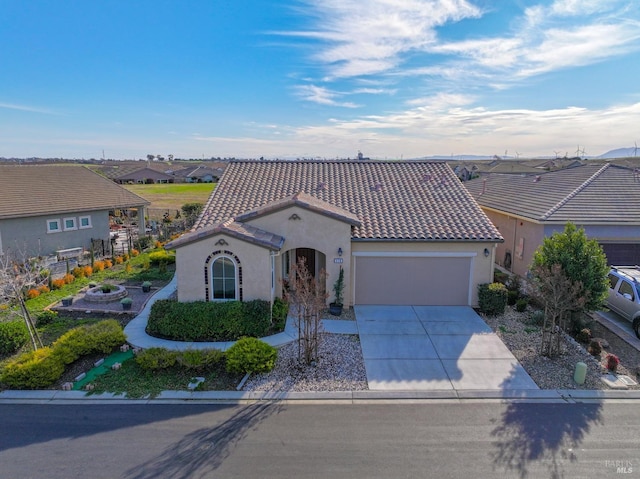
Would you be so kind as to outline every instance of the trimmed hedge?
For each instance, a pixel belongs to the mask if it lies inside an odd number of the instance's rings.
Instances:
[[[267,335],[271,330],[270,307],[269,302],[262,300],[256,300],[244,302],[237,301],[217,302],[207,302],[201,301],[186,303],[181,303],[174,300],[158,300],[152,306],[146,332],[153,336],[184,341],[232,341],[244,336],[259,337]]]
[[[116,347],[124,343],[126,338],[119,323],[114,320],[106,320],[95,324],[76,328],[70,330],[55,341],[51,346],[24,353],[8,362],[0,376],[0,382],[17,389],[29,389],[46,387],[58,380],[63,373],[66,365],[73,362],[82,356],[96,352],[109,353]]]
[[[496,282],[488,284],[488,283],[478,285],[478,293],[479,307],[480,311],[488,315],[498,315],[504,313],[507,304],[508,296],[507,288],[501,283]]]
[[[55,382],[63,374],[65,365],[56,357],[53,348],[46,347],[37,350],[24,353],[8,363],[5,367],[0,377],[0,381],[8,386],[19,389],[34,389],[48,386]]]
[[[26,344],[29,339],[29,333],[25,324],[22,320],[16,320],[0,323],[0,355],[6,355],[13,354]]]

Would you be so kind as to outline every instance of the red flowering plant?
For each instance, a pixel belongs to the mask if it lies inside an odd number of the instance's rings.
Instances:
[[[606,359],[606,368],[611,372],[615,372],[620,362],[619,358],[616,355],[612,354],[607,354]]]

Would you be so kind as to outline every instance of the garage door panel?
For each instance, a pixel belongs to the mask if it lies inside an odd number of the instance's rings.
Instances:
[[[356,257],[356,277],[355,300],[356,304],[432,305],[469,305],[469,288],[471,264],[471,257],[403,257],[385,256],[383,257]]]

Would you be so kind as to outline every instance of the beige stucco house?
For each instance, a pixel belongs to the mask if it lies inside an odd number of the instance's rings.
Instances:
[[[342,267],[345,277],[345,304],[454,305],[477,305],[477,285],[492,281],[495,246],[503,238],[445,162],[310,161],[238,161],[230,163],[192,231],[167,244],[166,249],[176,249],[178,296],[179,301],[272,299],[281,295],[292,265],[301,257],[305,258],[310,271],[317,275],[323,268],[328,274],[326,290],[330,291]]]
[[[492,175],[464,183],[467,188],[487,215],[499,230],[505,241],[497,246],[496,263],[521,276],[525,276],[530,268],[535,250],[542,244],[544,238],[556,232],[561,232],[569,221],[584,229],[587,237],[597,240],[602,247],[611,265],[634,265],[640,263],[640,170],[608,164],[591,163],[585,165],[534,175]]]

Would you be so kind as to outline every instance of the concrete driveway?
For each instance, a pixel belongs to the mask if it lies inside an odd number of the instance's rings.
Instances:
[[[500,339],[470,307],[442,306],[356,306],[355,310],[368,382],[370,390],[393,391],[457,390],[486,390],[539,389],[533,381]]]

